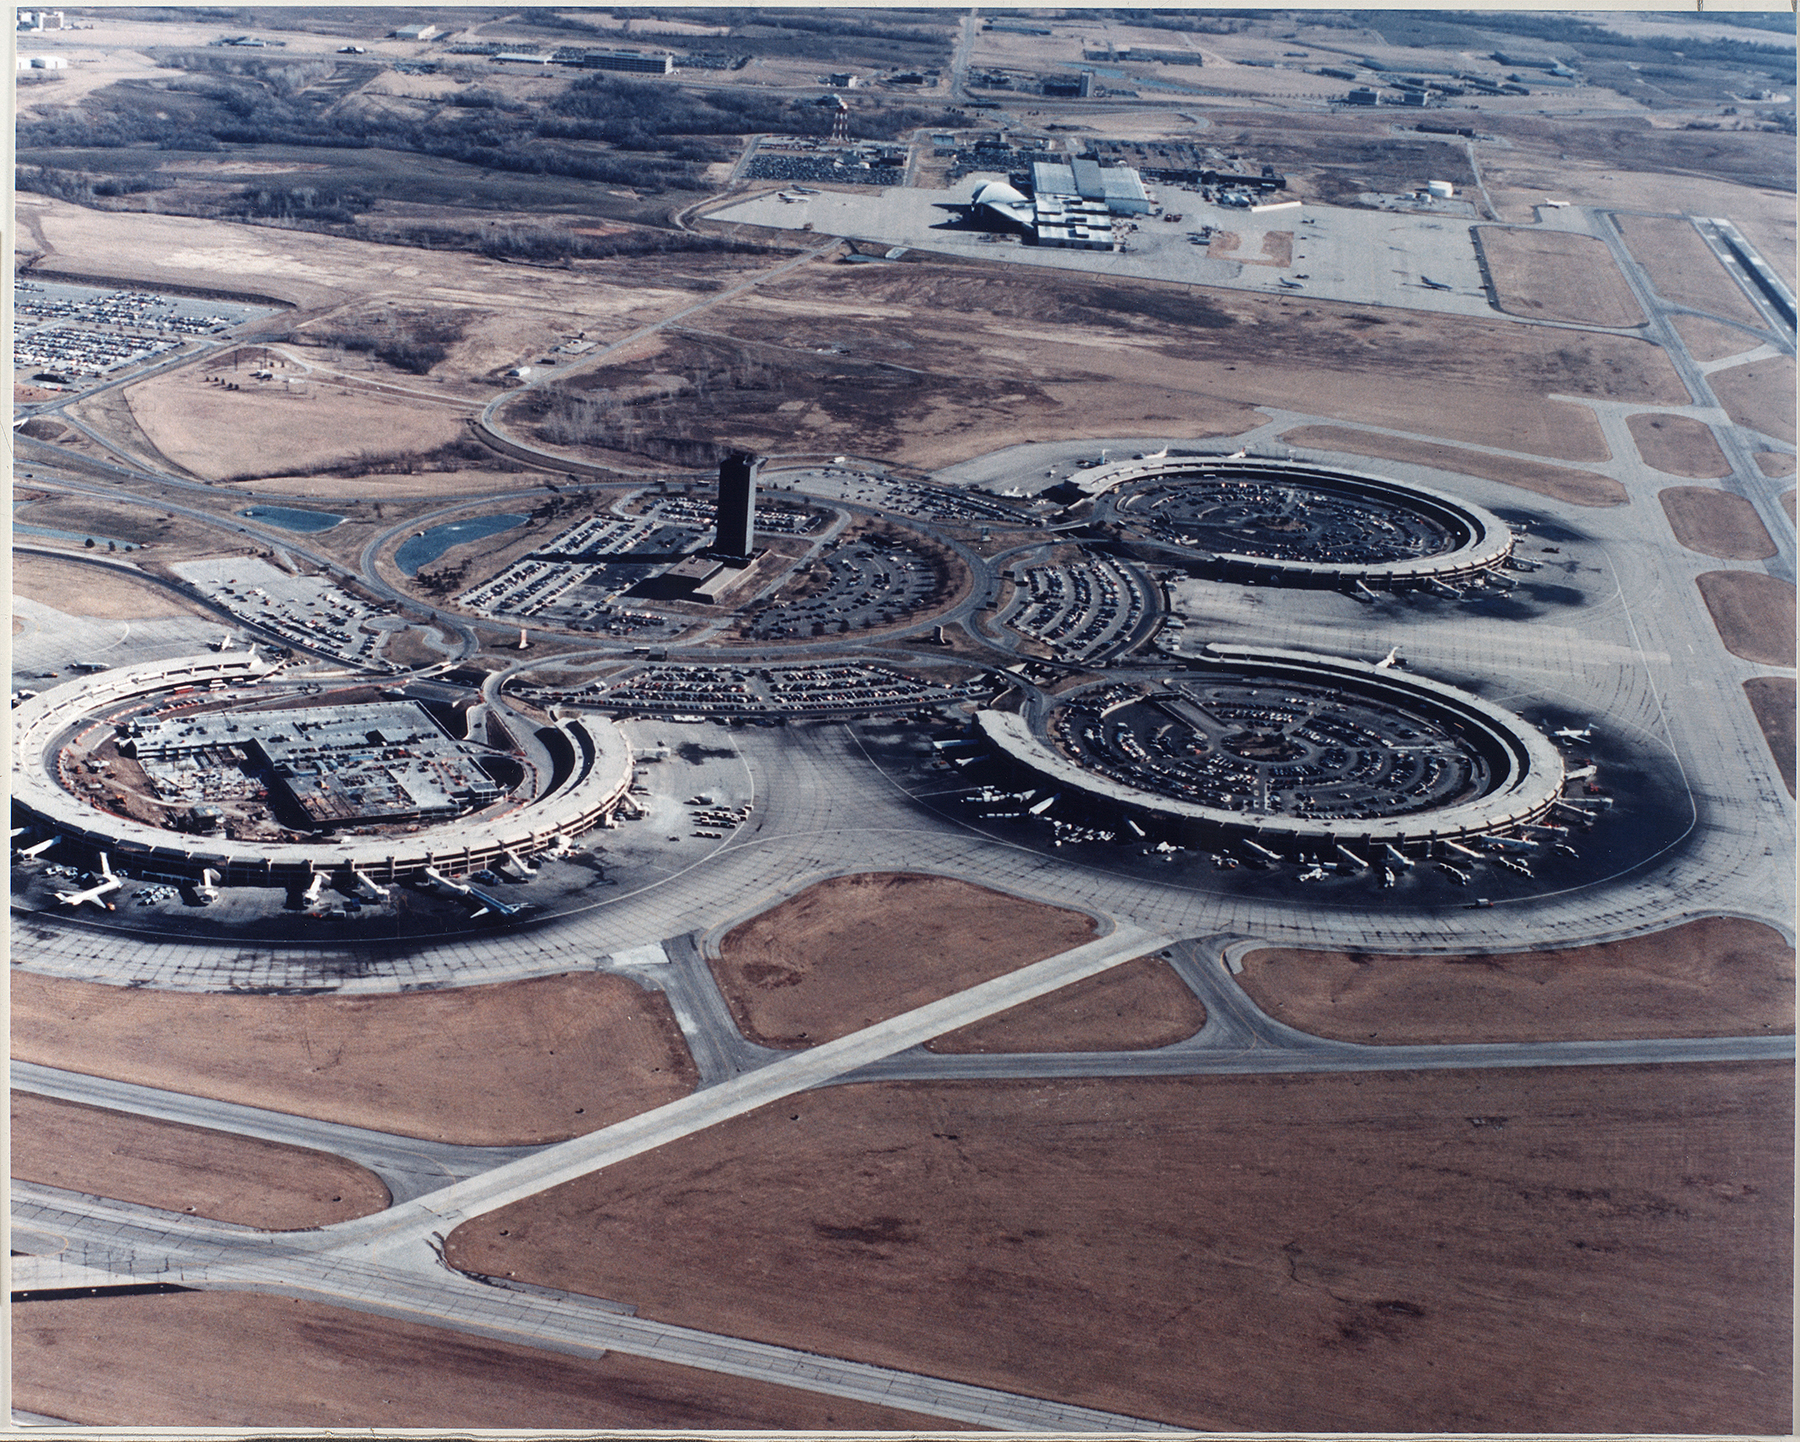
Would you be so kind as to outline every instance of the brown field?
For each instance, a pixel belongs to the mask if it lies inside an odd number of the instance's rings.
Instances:
[[[125,392],[139,426],[161,454],[203,479],[215,480],[282,469],[341,464],[366,456],[429,451],[460,438],[469,408],[431,400],[415,401],[363,391],[344,392],[329,384],[312,381],[301,392],[290,392],[279,382],[261,384],[245,379],[237,392],[206,383],[200,368],[187,368],[158,375],[129,387]]]
[[[80,615],[98,619],[131,619],[212,614],[197,606],[184,605],[176,595],[146,580],[139,581],[109,565],[58,559],[21,551],[13,551],[12,593],[64,610],[78,602]]]
[[[1753,560],[1774,556],[1776,549],[1751,503],[1727,492],[1697,487],[1670,487],[1659,492],[1659,499],[1678,541],[1690,550],[1724,559]]]
[[[866,873],[821,881],[733,929],[721,941],[713,969],[744,1035],[765,1045],[799,1048],[836,1038],[1082,944],[1095,936],[1095,923],[1085,914],[1018,898],[950,878],[900,873]]]
[[[460,496],[479,497],[511,490],[543,489],[544,472],[521,469],[516,472],[476,468],[450,471],[421,469],[413,472],[376,471],[356,476],[337,474],[266,476],[234,486],[234,497],[242,497],[240,504],[248,504],[265,497],[333,502],[349,502],[374,499],[391,500],[427,499],[443,503]]]
[[[942,1053],[994,1053],[1140,1050],[1166,1046],[1193,1036],[1206,1022],[1206,1009],[1169,966],[1155,957],[1142,957],[926,1043],[929,1050]]]
[[[1710,427],[1693,417],[1654,413],[1640,413],[1628,417],[1627,424],[1640,456],[1646,465],[1669,474],[1697,478],[1714,478],[1729,475],[1731,467],[1725,460]]]
[[[1796,364],[1793,357],[1778,356],[1712,373],[1707,380],[1721,404],[1736,423],[1775,439],[1793,444],[1796,439]]]
[[[1795,665],[1796,645],[1795,588],[1792,584],[1758,572],[1740,571],[1707,572],[1695,578],[1725,647],[1735,655],[1756,663],[1791,667]]]
[[[1790,678],[1757,677],[1744,682],[1744,688],[1764,736],[1790,795],[1796,795],[1796,682]]]
[[[1755,458],[1760,469],[1765,475],[1776,478],[1794,474],[1796,469],[1796,458],[1793,454],[1765,451],[1755,452]],[[1793,504],[1788,498],[1794,493],[1788,492],[1783,499],[1793,517]]]
[[[954,1430],[956,1425],[895,1410],[620,1354],[579,1358],[301,1300],[226,1291],[32,1302],[13,1309],[13,1405],[88,1426],[345,1428],[660,1429]]]
[[[577,261],[565,268],[502,264],[473,254],[351,241],[320,234],[146,212],[105,212],[28,194],[18,201],[18,223],[45,252],[42,268],[86,275],[140,277],[145,283],[224,288],[276,297],[311,315],[378,296],[399,306],[473,307],[478,353],[469,358],[470,373],[480,373],[500,363],[517,364],[550,333],[585,331],[589,339],[611,341],[692,301],[694,292],[658,282],[656,261]],[[681,270],[719,279],[764,268],[780,257],[681,257]],[[516,327],[516,339],[500,346],[495,326]]]
[[[612,975],[581,973],[451,990],[378,997],[187,995],[60,980],[15,970],[12,979],[12,1055],[23,1060],[406,1135],[473,1144],[537,1143],[582,1134],[690,1093],[696,1072],[664,996]]]
[[[1767,926],[1732,918],[1708,918],[1647,936],[1570,950],[1470,956],[1407,956],[1268,949],[1247,954],[1240,983],[1258,1006],[1281,1021],[1318,1036],[1380,1044],[1605,1039],[1791,1032],[1794,1028],[1795,950]]]
[[[378,1178],[360,1166],[326,1153],[15,1092],[11,1099],[11,1175],[27,1181],[268,1230],[293,1230],[327,1225],[384,1209],[390,1197]]]
[[[1522,316],[1612,327],[1628,327],[1644,324],[1644,316],[1604,242],[1595,237],[1563,232],[1484,226],[1478,232],[1503,309]]]
[[[1789,517],[1791,522],[1796,521],[1796,493],[1793,489],[1783,493],[1780,500]]]
[[[1757,338],[1734,326],[1693,314],[1674,314],[1670,320],[1692,358],[1702,363],[1723,359],[1755,349],[1760,343]]]
[[[466,1223],[448,1238],[452,1264],[627,1301],[646,1316],[1209,1430],[1788,1433],[1790,1413],[1794,1067],[1775,1063],[1262,1077],[845,1086],[792,1099]]]
[[[1662,351],[1636,338],[1406,312],[1375,313],[1351,305],[931,261],[894,266],[816,266],[712,308],[701,330],[671,332],[579,378],[589,389],[628,394],[652,375],[669,378],[653,418],[657,436],[758,449],[842,451],[934,468],[1015,443],[1121,433],[1194,438],[1235,432],[1255,422],[1255,406],[1267,404],[1574,462],[1609,458],[1603,435],[1587,406],[1546,399],[1554,394],[1676,406],[1689,400]],[[525,400],[507,413],[518,430],[537,422]],[[1421,370],[1433,374],[1432,388],[1415,384]]]
[[[1417,464],[1494,480],[1574,504],[1597,507],[1624,504],[1630,499],[1624,487],[1610,477],[1487,454],[1429,442],[1328,426],[1301,426],[1282,433],[1282,440],[1295,446],[1363,455]]]
[[[1617,221],[1632,255],[1648,273],[1658,293],[1667,301],[1760,326],[1759,313],[1735,284],[1694,226],[1685,219],[1655,216],[1619,215]]]

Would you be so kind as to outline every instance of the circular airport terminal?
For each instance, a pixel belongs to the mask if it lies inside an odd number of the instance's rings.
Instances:
[[[318,697],[319,686],[282,680],[277,668],[251,654],[230,652],[115,668],[46,690],[15,707],[12,787],[15,817],[48,845],[66,839],[100,855],[107,882],[115,872],[201,887],[282,887],[314,895],[327,879],[374,896],[396,881],[423,882],[469,897],[463,877],[484,867],[530,869],[532,860],[607,820],[627,796],[633,773],[632,750],[617,726],[595,717],[538,727],[524,740],[498,715],[484,719],[485,742],[457,731],[456,706],[358,689],[340,698]]]
[[[1100,474],[1075,481],[1076,488],[1097,499],[1097,516],[1116,525],[1126,538],[1164,557],[1215,568],[1224,576],[1273,578],[1289,584],[1340,585],[1355,582],[1377,589],[1448,583],[1498,571],[1510,557],[1515,539],[1504,521],[1484,508],[1439,492],[1378,477],[1308,465],[1233,457],[1216,459],[1159,457],[1108,467]]]
[[[1565,778],[1561,754],[1549,740],[1520,718],[1456,688],[1375,665],[1296,653],[1211,646],[1189,672],[1154,682],[1097,682],[1063,695],[1040,717],[988,710],[979,719],[986,736],[1014,765],[1039,779],[1188,841],[1251,840],[1267,856],[1298,857],[1310,849],[1360,842],[1404,848],[1497,834],[1539,822],[1561,798]]]

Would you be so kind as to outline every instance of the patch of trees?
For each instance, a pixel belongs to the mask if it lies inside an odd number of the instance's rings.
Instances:
[[[308,186],[243,188],[224,206],[224,213],[262,219],[305,220],[341,224],[354,222],[359,212],[369,210],[375,203],[374,197],[362,192],[331,187]]]
[[[1254,11],[1234,11],[1227,15],[1222,15],[1163,10],[1131,9],[1113,9],[1089,13],[1109,16],[1121,23],[1140,28],[1216,35],[1237,34],[1249,29],[1253,21],[1268,17],[1272,12]],[[1309,13],[1305,22],[1310,25],[1319,22]]]
[[[555,386],[538,393],[538,433],[551,444],[562,446],[586,446],[629,453],[684,466],[715,467],[732,447],[720,441],[711,425],[698,435],[692,408],[663,395],[627,400],[610,391],[579,394]],[[769,381],[742,376],[748,389],[768,389]]]
[[[1471,19],[1481,30],[1525,36],[1579,49],[1585,53],[1610,52],[1609,59],[1648,50],[1664,54],[1676,51],[1687,65],[1703,61],[1728,64],[1767,73],[1794,83],[1796,51],[1792,48],[1748,41],[1707,39],[1700,36],[1627,36],[1599,25],[1562,14],[1529,12],[1505,13],[1483,13]]]
[[[431,311],[362,318],[347,324],[296,335],[295,339],[339,347],[354,353],[370,353],[390,365],[413,374],[425,374],[448,355],[450,345],[461,339],[465,332],[466,319],[454,311]],[[433,455],[443,455],[449,447]]]

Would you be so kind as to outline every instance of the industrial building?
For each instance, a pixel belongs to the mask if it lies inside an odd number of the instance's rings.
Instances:
[[[675,70],[674,56],[668,53],[649,53],[625,51],[584,52],[577,62],[584,68],[622,72],[668,75]]]
[[[1032,197],[1028,198],[1008,181],[986,181],[977,188],[970,201],[971,218],[988,228],[1015,232],[1037,244],[1050,247],[1113,251],[1121,247],[1123,237],[1115,217],[1147,214],[1152,206],[1138,171],[1128,166],[1103,166],[1093,158],[1077,158],[1070,161],[1033,161],[1031,168]]]
[[[1032,168],[1032,185],[1034,196],[1040,202],[1046,198],[1077,199],[1101,204],[1108,213],[1118,215],[1147,214],[1151,207],[1138,172],[1129,166],[1103,166],[1095,159],[1077,158],[1068,163],[1036,162]]]

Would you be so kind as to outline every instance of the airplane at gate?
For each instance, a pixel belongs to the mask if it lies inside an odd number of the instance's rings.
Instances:
[[[113,909],[111,903],[105,902],[102,898],[122,888],[124,883],[111,872],[107,853],[100,853],[100,867],[102,879],[91,886],[77,891],[57,893],[57,899],[65,905],[78,906],[85,902],[91,902],[108,910]]]

